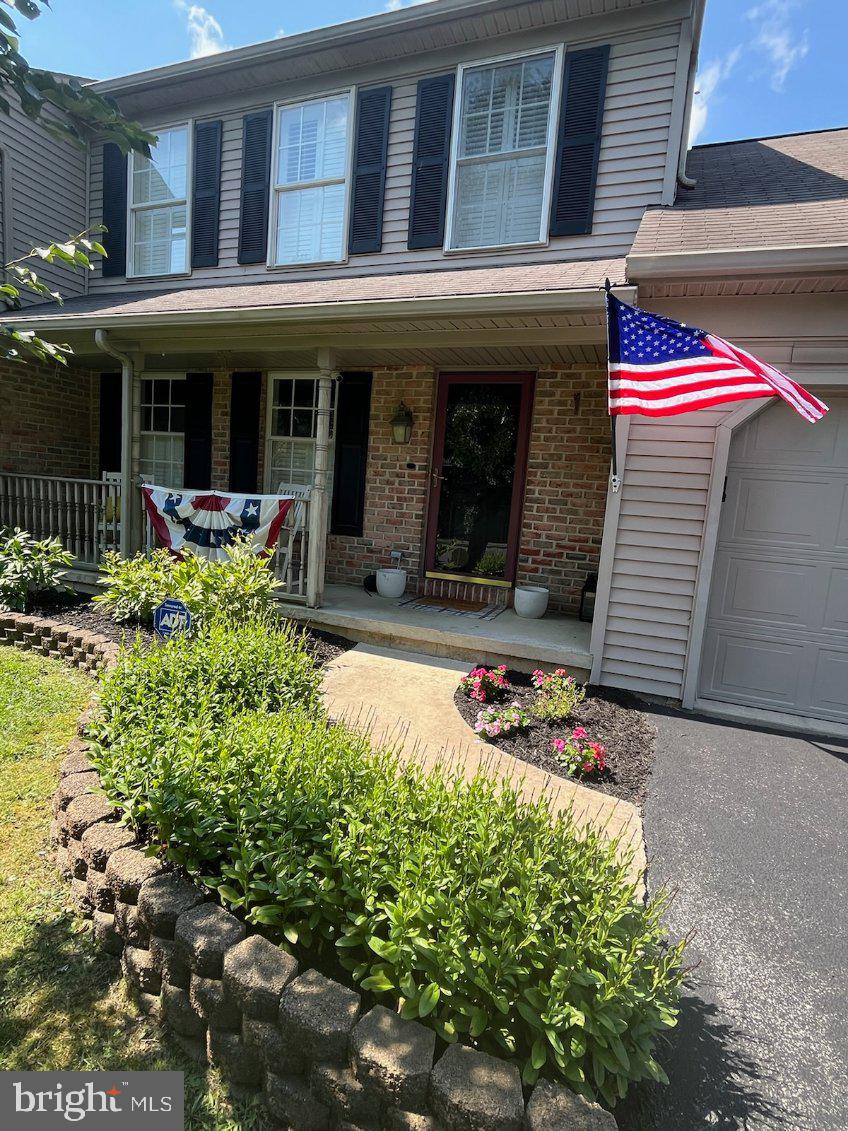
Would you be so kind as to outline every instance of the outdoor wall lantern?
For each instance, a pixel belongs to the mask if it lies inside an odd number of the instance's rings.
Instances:
[[[410,409],[401,401],[396,410],[391,420],[392,433],[394,442],[398,444],[408,444],[411,438],[413,423],[413,415]]]

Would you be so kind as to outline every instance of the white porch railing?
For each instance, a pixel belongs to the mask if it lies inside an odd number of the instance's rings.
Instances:
[[[37,538],[58,537],[80,565],[99,567],[106,550],[118,549],[120,532],[120,487],[118,483],[92,479],[84,479],[0,472],[0,526],[19,527]]]

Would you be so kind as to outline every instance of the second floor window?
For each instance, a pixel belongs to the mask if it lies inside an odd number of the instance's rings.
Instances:
[[[452,184],[451,213],[448,248],[453,250],[539,243],[544,239],[553,149],[551,105],[557,77],[558,52],[551,52],[462,69]]]
[[[271,259],[277,266],[341,261],[345,258],[350,102],[350,95],[346,94],[278,108],[276,152],[273,163],[274,190]]]
[[[189,129],[188,124],[158,131],[158,144],[152,149],[150,158],[135,153],[131,155],[129,196],[130,208],[130,274],[134,276],[150,276],[186,273],[189,269],[188,248]]]

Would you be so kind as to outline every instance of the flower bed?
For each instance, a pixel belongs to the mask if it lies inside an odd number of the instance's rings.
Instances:
[[[498,668],[497,697],[493,703],[490,692],[483,701],[469,696],[466,685],[461,684],[456,693],[455,706],[471,728],[497,748],[557,776],[570,777],[584,785],[637,804],[643,803],[654,758],[655,731],[639,708],[636,698],[625,693],[591,687],[583,697],[577,683],[568,684],[568,674],[543,673],[533,676]],[[484,729],[479,724],[481,709],[501,709],[507,704],[527,725]],[[487,669],[476,667],[474,688],[486,688],[491,684],[482,673]],[[555,717],[563,710],[569,711],[564,718]]]

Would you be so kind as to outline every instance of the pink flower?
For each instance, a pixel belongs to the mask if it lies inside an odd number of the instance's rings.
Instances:
[[[581,726],[577,726],[572,732],[572,737],[575,739],[585,739],[587,736],[587,731]]]
[[[564,739],[560,738],[554,739],[552,744],[554,749],[559,753],[563,753],[566,748],[566,743]]]

